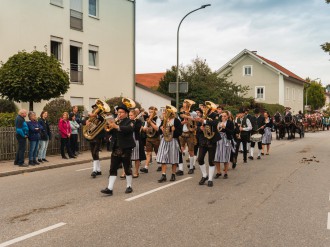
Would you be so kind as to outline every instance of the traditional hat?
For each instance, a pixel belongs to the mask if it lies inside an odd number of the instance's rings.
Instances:
[[[184,102],[189,103],[187,104],[191,105],[195,104],[195,102],[189,99],[185,99]]]

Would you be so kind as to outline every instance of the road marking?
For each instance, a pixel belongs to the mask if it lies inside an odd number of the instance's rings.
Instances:
[[[27,239],[41,234],[46,232],[57,228],[63,226],[67,224],[62,222],[42,229],[28,234],[11,240],[0,244],[0,247],[5,247],[13,244]]]
[[[330,230],[330,212],[328,212],[328,218],[327,225],[327,229]]]
[[[187,177],[187,178],[171,183],[167,185],[163,186],[160,187],[143,193],[133,197],[126,199],[124,200],[127,201],[132,201],[139,198],[150,194],[158,191],[169,187],[185,181],[190,179],[193,177]]]
[[[90,168],[87,168],[76,170],[77,172],[80,171],[88,170],[92,169],[92,167],[88,167]]]

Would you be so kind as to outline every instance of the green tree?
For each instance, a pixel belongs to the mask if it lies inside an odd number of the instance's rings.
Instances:
[[[314,81],[312,81],[306,91],[307,93],[308,106],[309,105],[311,105],[311,109],[314,110],[315,110],[319,109],[325,105],[326,98],[325,95],[325,89],[323,88],[321,83]]]
[[[59,120],[62,116],[64,112],[66,112],[70,113],[71,109],[71,105],[70,101],[66,100],[62,98],[58,98],[49,102],[44,106],[43,110],[48,112],[48,119],[51,124],[57,125]]]
[[[0,69],[0,96],[19,102],[29,102],[29,109],[33,111],[33,102],[39,102],[42,100],[47,100],[58,97],[63,94],[66,93],[69,88],[70,83],[68,73],[62,69],[61,65],[57,59],[53,56],[48,56],[46,52],[34,51],[30,53],[23,51],[11,56],[6,63],[1,63],[2,67]]]
[[[193,100],[197,103],[194,107],[198,107],[198,104],[208,100],[218,104],[225,104],[236,105],[240,104],[244,101],[243,97],[246,93],[249,87],[243,87],[227,80],[229,75],[220,76],[218,72],[213,72],[204,59],[197,58],[192,61],[192,63],[186,66],[182,66],[179,68],[180,72],[179,81],[187,81],[189,84],[189,89],[187,94],[179,94],[180,100],[180,106],[185,98]],[[169,83],[176,81],[176,67],[172,66],[171,70],[167,70],[164,76],[160,81],[158,91],[171,97],[175,98],[175,94],[170,94],[168,91]]]
[[[325,52],[329,52],[330,54],[330,43],[328,42],[327,42],[323,44],[322,43],[321,47]],[[325,1],[328,5],[330,2],[330,0],[325,0]]]

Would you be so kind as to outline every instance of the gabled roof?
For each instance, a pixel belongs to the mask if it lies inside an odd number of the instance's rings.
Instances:
[[[168,100],[174,101],[174,99],[173,98],[161,93],[156,90],[154,90],[137,82],[136,81],[136,86],[149,92],[164,98]]]
[[[161,73],[150,73],[140,74],[136,74],[135,79],[136,82],[149,88],[158,88],[159,84],[159,81],[164,77],[165,73],[165,72]]]
[[[277,63],[258,55],[254,52],[252,52],[246,49],[245,49],[219,69],[218,72],[222,72],[223,71],[233,64],[243,56],[246,54],[248,54],[255,59],[261,63],[272,68],[285,76],[293,78],[303,83],[307,83],[305,80],[300,77],[289,70],[285,68]]]

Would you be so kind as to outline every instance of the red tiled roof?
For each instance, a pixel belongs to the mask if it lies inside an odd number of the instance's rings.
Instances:
[[[145,86],[149,88],[158,88],[159,84],[159,82],[165,74],[165,72],[163,73],[150,73],[140,74],[136,74],[135,80],[136,82]]]
[[[277,69],[290,76],[291,77],[292,77],[298,80],[306,83],[306,81],[292,72],[278,64],[277,63],[267,59],[259,55],[255,54],[257,56],[263,60]]]

